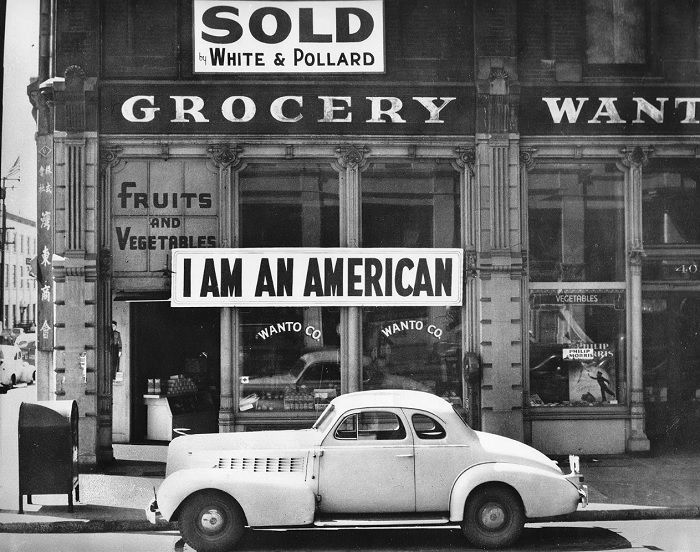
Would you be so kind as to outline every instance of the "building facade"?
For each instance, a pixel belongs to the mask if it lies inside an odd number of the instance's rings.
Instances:
[[[692,436],[700,418],[700,255],[698,121],[700,49],[697,2],[642,0],[496,0],[283,2],[90,0],[42,2],[41,78],[28,89],[37,114],[39,213],[50,212],[51,228],[39,228],[40,287],[51,291],[39,304],[39,391],[41,396],[79,400],[81,457],[86,463],[111,459],[111,443],[169,439],[174,428],[221,432],[310,425],[325,402],[335,394],[382,387],[407,387],[436,393],[467,408],[474,426],[529,442],[549,454],[647,451],[652,443]],[[169,299],[179,269],[172,264],[173,249],[260,252],[270,273],[258,277],[260,303],[220,306],[224,288],[207,281],[199,306],[171,306]],[[326,301],[274,302],[288,292],[284,277],[294,252],[331,256],[337,249],[402,253],[395,265],[366,263],[348,276],[346,293],[363,296],[352,304]],[[428,301],[437,272],[421,268],[421,261],[440,251],[460,251],[459,304]],[[333,287],[333,260],[312,284]],[[235,260],[231,259],[227,291],[235,290]],[[380,294],[406,297],[404,301],[372,302]]]
[[[3,328],[23,327],[28,332],[36,326],[36,310],[37,298],[36,283],[30,272],[30,262],[37,255],[36,248],[37,241],[36,232],[36,223],[29,219],[8,212],[6,216],[7,236],[5,245],[4,286]]]

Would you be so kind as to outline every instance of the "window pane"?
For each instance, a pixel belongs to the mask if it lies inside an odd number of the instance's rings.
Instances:
[[[462,382],[460,365],[462,356],[461,347],[461,309],[440,307],[363,308],[363,389],[410,389],[434,393],[456,404],[461,404]]]
[[[240,188],[241,202],[240,214],[241,234],[241,247],[339,247],[338,174],[328,165],[307,163],[303,164],[275,165],[251,164],[242,172]]]
[[[530,406],[555,405],[592,406],[605,404],[624,404],[625,386],[624,338],[625,332],[625,297],[623,291],[578,290],[566,291],[533,291],[530,295],[530,341],[529,345],[530,369]]]
[[[239,409],[246,412],[259,411],[322,411],[331,399],[340,394],[340,368],[338,327],[340,318],[338,309],[311,307],[307,308],[259,308],[241,309],[240,317],[243,345]]]
[[[613,165],[587,165],[570,168],[535,171],[528,176],[529,255],[530,281],[621,281],[625,280],[623,175]]]
[[[406,438],[406,432],[403,423],[394,413],[378,411],[380,412],[362,412],[359,414],[358,433],[358,438],[368,440],[397,440]]]
[[[352,415],[348,416],[341,422],[337,428],[335,433],[335,437],[339,439],[357,439],[357,414]]]
[[[437,421],[427,416],[420,414],[414,414],[412,417],[412,421],[414,429],[418,438],[423,439],[443,439],[446,435],[444,429]]]
[[[242,310],[240,314],[243,355],[241,362],[241,411],[320,411],[340,392],[339,330],[340,312],[338,308],[254,308]],[[241,247],[337,247],[339,242],[338,174],[329,166],[312,163],[293,163],[288,165],[251,164],[241,173],[240,188],[241,205],[240,213]]]
[[[440,165],[436,163],[375,163],[361,175],[362,203],[362,241],[364,247],[459,247],[460,226],[459,207],[459,174],[448,164]]]
[[[700,172],[700,162],[671,162],[658,160],[651,163],[643,172],[643,234],[645,244],[700,244]]]
[[[587,60],[589,64],[643,64],[646,60],[645,44],[646,40],[646,29],[645,6],[643,0],[586,0],[586,8]]]

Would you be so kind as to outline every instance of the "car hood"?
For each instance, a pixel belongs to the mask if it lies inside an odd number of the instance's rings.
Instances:
[[[321,435],[316,429],[298,430],[260,431],[190,435],[177,437],[169,444],[167,460],[166,476],[180,469],[210,467],[216,466],[221,458],[280,456],[290,455],[301,456],[320,443]]]
[[[475,431],[476,437],[480,446],[483,457],[479,459],[484,462],[505,462],[529,466],[536,468],[544,469],[558,474],[562,473],[556,462],[547,457],[546,455],[532,447],[518,441],[505,437],[485,432]]]

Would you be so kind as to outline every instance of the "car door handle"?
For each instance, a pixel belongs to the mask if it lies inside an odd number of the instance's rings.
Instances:
[[[414,454],[410,453],[406,454],[400,454],[396,456],[399,458],[410,458],[414,457]]]

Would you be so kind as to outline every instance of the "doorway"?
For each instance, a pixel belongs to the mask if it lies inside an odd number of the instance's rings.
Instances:
[[[217,432],[220,385],[220,320],[219,309],[205,308],[172,308],[168,302],[131,302],[130,310],[131,369],[129,379],[131,391],[131,443],[152,441],[153,437],[148,435],[147,407],[144,395],[161,397],[168,402],[171,415],[175,417],[179,415],[186,426],[197,423],[192,432]]]
[[[643,336],[643,372],[646,419],[646,431],[654,449],[660,452],[688,449],[700,450],[700,291],[670,289],[663,291],[644,291],[643,296],[642,314]]]

